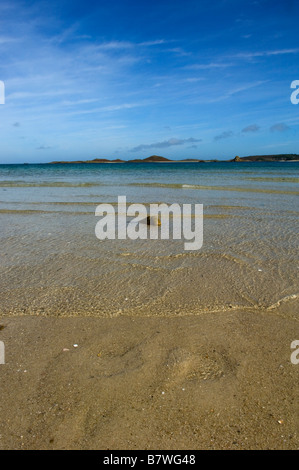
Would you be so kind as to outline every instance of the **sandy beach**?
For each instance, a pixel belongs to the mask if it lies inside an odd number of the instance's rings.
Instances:
[[[264,311],[234,311],[173,318],[144,318],[121,316],[113,318],[55,318],[39,316],[1,317],[0,339],[6,344],[6,364],[0,366],[0,449],[299,449],[298,367],[290,362],[290,345],[299,330],[295,313],[297,305],[295,300],[281,304],[278,308]]]
[[[0,176],[0,230],[1,252],[0,279],[0,340],[5,347],[5,364],[0,364],[0,449],[108,449],[112,450],[247,449],[299,449],[298,366],[291,362],[291,343],[298,338],[298,257],[297,164],[271,163],[235,163],[206,163],[203,170],[194,163],[144,166],[136,164],[113,166],[77,165],[3,165]],[[128,202],[142,202],[147,206],[153,202],[204,204],[203,243],[202,249],[190,251],[184,249],[184,240],[176,239],[163,240],[99,239],[94,235],[98,219],[94,212],[99,203],[115,203],[120,194],[126,194]]]

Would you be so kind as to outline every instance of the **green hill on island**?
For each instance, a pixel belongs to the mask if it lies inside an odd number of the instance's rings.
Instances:
[[[112,160],[104,158],[96,158],[92,160],[88,160],[66,161],[54,161],[49,163],[54,164],[75,164],[84,163],[89,164],[112,163],[150,163],[193,162],[203,163],[206,162],[261,162],[265,161],[268,162],[299,161],[299,154],[278,154],[276,155],[266,155],[248,156],[242,157],[236,156],[235,158],[228,160],[219,160],[215,159],[211,160],[196,159],[192,159],[172,160],[165,157],[155,155],[142,159],[136,159],[128,160],[116,159]]]

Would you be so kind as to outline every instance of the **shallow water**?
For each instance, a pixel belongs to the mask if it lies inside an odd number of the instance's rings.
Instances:
[[[1,251],[0,286],[0,313],[9,314],[114,316],[121,315],[185,315],[239,308],[257,309],[269,308],[283,299],[287,301],[298,294],[298,199],[299,163],[228,163],[117,164],[0,165],[0,229]],[[95,227],[99,218],[95,216],[95,209],[101,202],[116,205],[118,196],[126,196],[128,203],[153,203],[204,204],[203,247],[196,251],[184,251],[184,240],[98,240],[95,235]]]

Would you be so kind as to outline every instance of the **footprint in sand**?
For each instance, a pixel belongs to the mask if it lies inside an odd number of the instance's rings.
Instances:
[[[232,367],[227,358],[214,350],[210,351],[201,351],[193,352],[180,348],[173,348],[169,353],[165,361],[165,365],[169,371],[169,385],[179,384],[188,381],[197,381],[218,380],[225,375],[232,371]]]

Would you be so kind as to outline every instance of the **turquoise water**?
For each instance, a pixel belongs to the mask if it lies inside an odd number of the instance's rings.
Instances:
[[[19,188],[14,193],[21,197],[25,196],[31,200],[40,195],[44,198],[40,202],[47,202],[47,197],[54,198],[58,196],[57,192],[67,198],[80,195],[85,196],[119,194],[112,191],[126,188],[127,195],[136,193],[136,185],[159,188],[174,189],[174,187],[188,189],[187,185],[223,187],[227,189],[239,188],[245,190],[256,190],[291,191],[298,192],[299,172],[299,162],[239,163],[224,163],[166,163],[158,164],[154,163],[140,164],[129,163],[125,164],[72,164],[48,165],[44,164],[36,165],[0,165],[0,187],[3,191],[8,188]],[[49,188],[49,190],[37,190],[33,188]],[[30,191],[24,191],[20,188],[32,188]],[[11,197],[10,192],[4,196]],[[133,184],[134,190],[130,189]],[[207,196],[205,191],[202,195]]]
[[[121,314],[130,315],[171,315],[194,314],[231,308],[267,308],[298,293],[298,228],[299,162],[284,162],[224,163],[192,163],[13,165],[0,165],[0,230],[1,252],[0,288],[1,314],[87,315],[108,316]],[[116,205],[118,196],[126,196],[128,203],[153,203],[204,204],[204,240],[202,248],[195,252],[185,252],[182,240],[98,240],[95,235],[95,210],[98,204],[106,202]]]

